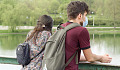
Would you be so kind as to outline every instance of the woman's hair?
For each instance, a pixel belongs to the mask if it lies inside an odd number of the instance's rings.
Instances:
[[[87,14],[89,12],[88,5],[84,2],[76,1],[72,1],[72,2],[68,4],[67,11],[68,18],[69,20],[74,19],[81,13],[82,14],[84,14],[86,10]]]
[[[36,39],[38,35],[39,32],[46,30],[46,31],[50,31],[52,33],[53,20],[50,16],[46,15],[42,15],[44,16],[40,16],[37,22],[37,24],[33,30],[30,35],[25,41],[27,41],[31,39],[32,37],[33,39],[33,43],[36,44]]]

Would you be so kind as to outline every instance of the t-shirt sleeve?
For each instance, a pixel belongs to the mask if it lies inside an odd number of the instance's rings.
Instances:
[[[79,33],[79,44],[81,49],[84,50],[90,48],[90,38],[88,30],[85,28]]]

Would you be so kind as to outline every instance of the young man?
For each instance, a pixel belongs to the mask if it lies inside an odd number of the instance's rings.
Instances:
[[[80,59],[80,54],[82,49],[86,60],[90,62],[99,61],[103,63],[110,63],[112,58],[111,58],[107,55],[99,55],[93,54],[90,48],[90,39],[88,31],[86,28],[79,26],[81,27],[76,27],[68,31],[66,37],[65,45],[65,49],[66,57],[65,55],[66,61],[65,59],[66,63],[69,59],[75,52],[80,46],[80,49],[78,55],[79,56],[78,59]],[[68,5],[67,9],[67,13],[69,21],[61,25],[64,27],[65,27],[70,24],[78,23],[79,24],[83,24],[83,23],[85,20],[87,14],[89,10],[88,11],[88,7],[86,3],[84,2],[76,1],[74,1],[69,4]],[[76,64],[75,56],[74,58],[70,63],[65,69],[66,70],[78,70],[78,64]]]

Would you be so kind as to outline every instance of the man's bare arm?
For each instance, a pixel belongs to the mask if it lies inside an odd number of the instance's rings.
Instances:
[[[90,62],[99,61],[103,63],[110,63],[112,59],[112,58],[108,56],[110,55],[99,55],[93,54],[90,48],[89,49],[83,50],[83,51],[85,58],[85,59],[82,57],[83,60],[87,59],[86,60]]]

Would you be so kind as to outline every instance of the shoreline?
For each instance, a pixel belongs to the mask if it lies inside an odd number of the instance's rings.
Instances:
[[[120,30],[120,27],[86,27],[84,28],[91,29],[118,29],[119,28]],[[16,26],[16,29],[34,29],[34,26]],[[8,30],[9,26],[0,26],[0,30]],[[53,29],[57,29],[57,27],[53,27]]]
[[[119,30],[109,29],[87,29],[89,33],[120,33],[120,28]],[[9,30],[0,30],[0,34],[26,34],[32,29],[21,29],[23,30],[12,32],[7,31]],[[53,33],[55,30],[57,29],[53,29]]]
[[[0,26],[0,34],[25,34],[29,32],[30,30],[34,28],[34,26],[19,26],[19,28],[17,27],[15,31],[16,32],[12,32],[8,30],[8,26]],[[94,33],[111,33],[109,32],[116,33],[120,33],[120,27],[84,27],[87,28],[88,32],[91,33],[91,32]],[[57,28],[58,27],[53,27],[53,33]]]

